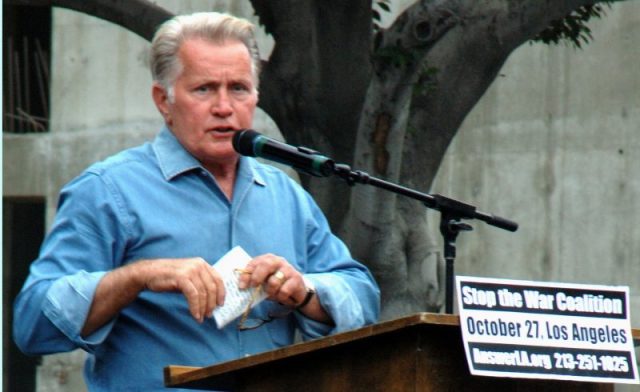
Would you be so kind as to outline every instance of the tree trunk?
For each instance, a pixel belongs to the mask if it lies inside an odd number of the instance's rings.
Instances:
[[[372,15],[370,0],[279,1],[253,0],[252,3],[266,31],[272,34],[275,40],[275,46],[261,77],[261,91],[259,104],[274,120],[289,143],[308,146],[340,162],[351,162],[357,127],[365,94],[370,78],[370,58]],[[338,181],[301,176],[302,184],[312,193],[334,228],[339,226],[348,208],[350,189]]]
[[[422,1],[407,9],[385,33],[377,52],[388,56],[374,56],[374,71],[362,112],[355,150],[354,167],[426,193],[432,183],[445,152],[464,119],[491,84],[511,52],[549,25],[552,20],[561,18],[588,1],[541,2],[529,0],[508,2],[496,1]],[[373,187],[355,186],[351,196],[350,209],[341,231],[357,258],[366,262],[372,269],[382,289],[382,318],[391,318],[419,310],[437,311],[442,304],[444,284],[443,263],[438,245],[442,240],[430,237],[424,205]]]

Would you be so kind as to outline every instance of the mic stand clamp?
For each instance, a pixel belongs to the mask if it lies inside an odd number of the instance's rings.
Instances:
[[[364,184],[368,184],[370,177],[368,173],[361,171],[352,171],[349,165],[338,163],[334,165],[333,170],[335,175],[342,178],[349,186],[353,186],[357,183]]]
[[[444,240],[444,251],[446,284],[445,301],[445,312],[448,314],[453,314],[453,298],[454,264],[456,253],[456,241],[458,234],[462,231],[472,231],[473,229],[471,225],[460,221],[461,218],[452,213],[446,213],[442,212],[439,228]]]

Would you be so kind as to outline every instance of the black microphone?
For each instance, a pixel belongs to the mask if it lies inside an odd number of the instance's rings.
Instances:
[[[330,176],[334,171],[334,161],[320,154],[316,151],[303,147],[296,147],[275,140],[265,136],[251,129],[245,129],[234,134],[232,143],[234,148],[239,154],[252,157],[259,157],[293,167],[296,170],[313,176],[324,177]]]

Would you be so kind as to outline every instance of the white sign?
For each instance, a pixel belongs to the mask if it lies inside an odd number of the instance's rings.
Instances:
[[[471,374],[487,376],[585,381],[613,383],[639,383],[629,316],[628,287],[549,283],[457,276],[456,282],[460,320],[467,360]]]

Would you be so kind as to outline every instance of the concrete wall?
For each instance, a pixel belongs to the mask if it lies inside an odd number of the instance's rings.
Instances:
[[[631,286],[633,325],[640,326],[640,206],[640,67],[640,44],[640,2],[615,4],[604,19],[591,23],[594,41],[581,50],[566,46],[525,45],[513,54],[490,89],[467,118],[448,152],[435,182],[433,191],[470,202],[482,210],[510,218],[520,223],[520,229],[513,234],[479,223],[474,224],[476,231],[460,235],[456,273],[470,275]]]
[[[490,89],[467,118],[448,152],[431,191],[475,204],[478,209],[515,220],[521,225],[517,233],[510,233],[478,222],[473,223],[475,231],[459,235],[455,271],[460,275],[626,286],[630,286],[632,327],[640,328],[640,185],[640,40],[640,2],[614,4],[603,19],[589,23],[595,40],[581,50],[566,46],[524,45],[513,54]],[[638,390],[638,386],[616,385],[616,391]],[[437,233],[438,214],[432,213],[433,232]],[[636,357],[640,359],[640,350],[636,349]]]
[[[640,229],[636,223],[640,218],[640,101],[640,2],[615,4],[603,20],[590,23],[595,41],[581,50],[563,46],[525,45],[514,53],[489,91],[468,117],[447,155],[432,190],[473,204],[481,210],[509,218],[521,223],[518,233],[508,233],[476,221],[473,232],[460,234],[455,272],[466,275],[583,283],[626,285],[631,286],[633,326],[640,327]],[[149,96],[151,83],[146,64],[148,42],[114,25],[68,10],[54,9],[51,100],[51,133],[44,135],[3,135],[3,196],[47,196],[49,220],[53,217],[59,188],[88,165],[126,147],[151,139],[162,124]],[[38,376],[39,391],[84,391],[81,375],[82,352],[45,357]],[[163,1],[157,3],[175,12],[226,9],[239,16],[254,17],[249,1]],[[263,131],[276,132],[273,123],[260,116],[255,127]],[[263,36],[261,50],[267,54],[273,42]],[[431,212],[435,235],[438,214]],[[400,1],[394,4],[399,10],[410,1]]]
[[[3,180],[4,196],[46,195],[48,203],[48,222],[53,218],[60,187],[77,175],[90,164],[125,148],[138,145],[153,138],[163,123],[151,99],[151,79],[148,67],[148,42],[136,35],[108,22],[66,9],[53,8],[52,35],[50,134],[3,135]],[[228,12],[257,21],[249,2],[201,0],[197,1],[163,0],[155,3],[175,13],[186,13],[205,10]],[[259,111],[253,127],[276,137],[280,134],[271,120]],[[267,56],[274,42],[260,31],[260,50]]]

